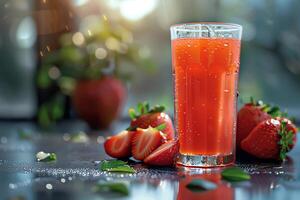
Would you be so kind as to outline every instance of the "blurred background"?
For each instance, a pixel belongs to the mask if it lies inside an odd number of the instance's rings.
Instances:
[[[239,90],[240,102],[248,100],[250,96],[270,102],[280,106],[296,118],[300,118],[300,15],[300,1],[294,0],[204,0],[198,1],[190,0],[36,0],[0,0],[0,120],[35,120],[45,127],[61,119],[75,118],[78,113],[87,121],[93,114],[86,112],[86,102],[90,95],[95,95],[98,102],[93,106],[99,108],[103,115],[98,117],[102,118],[110,113],[120,113],[122,117],[127,115],[127,109],[140,101],[148,100],[152,104],[165,104],[169,112],[173,113],[173,105],[171,67],[171,55],[169,29],[170,25],[178,23],[206,21],[217,21],[237,23],[243,26]],[[106,77],[111,77],[105,81],[92,82],[94,80],[102,80]],[[96,88],[101,88],[101,92],[95,92]],[[110,122],[103,122],[104,128]],[[114,119],[114,114],[108,118]]]

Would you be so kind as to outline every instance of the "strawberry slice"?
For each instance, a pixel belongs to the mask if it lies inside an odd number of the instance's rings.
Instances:
[[[150,165],[159,166],[172,166],[174,165],[174,161],[178,153],[179,149],[179,144],[178,140],[172,140],[165,143],[159,147],[154,151],[147,157],[144,160],[145,163]]]
[[[155,128],[153,128],[150,126],[146,129],[144,129],[138,128],[133,136],[132,143],[132,154],[134,158],[138,160],[142,160],[152,153],[152,152],[162,144],[164,143],[166,139],[163,133]]]
[[[106,153],[110,156],[116,158],[127,158],[131,156],[131,143],[132,137],[134,133],[133,131],[129,131],[125,130],[123,131],[122,131],[118,134],[114,136],[110,137],[105,141],[104,146]]]

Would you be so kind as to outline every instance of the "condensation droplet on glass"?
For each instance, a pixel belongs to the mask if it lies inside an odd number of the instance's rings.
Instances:
[[[227,89],[225,89],[224,92],[228,93],[230,91]]]
[[[228,47],[228,44],[226,43],[223,45],[226,47]]]

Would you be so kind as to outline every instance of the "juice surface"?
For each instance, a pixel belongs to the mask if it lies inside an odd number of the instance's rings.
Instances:
[[[237,84],[239,67],[240,42],[238,39],[218,38],[182,38],[172,40],[172,51],[173,75],[175,95],[175,113],[177,132],[179,134],[180,148],[180,153],[187,155],[225,155],[230,154],[234,151],[235,139],[236,109]]]

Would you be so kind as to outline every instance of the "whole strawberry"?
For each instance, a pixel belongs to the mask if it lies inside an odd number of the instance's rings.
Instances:
[[[146,102],[142,103],[139,103],[137,107],[137,112],[132,108],[129,109],[129,115],[131,119],[130,128],[129,127],[130,130],[138,128],[148,128],[149,126],[154,127],[156,127],[163,124],[165,125],[165,128],[161,131],[166,135],[166,139],[169,140],[174,139],[175,134],[174,133],[174,129],[172,121],[168,114],[167,114],[163,112],[165,108],[162,106],[158,105],[152,108],[150,108],[149,104]]]
[[[291,129],[288,127],[288,123],[290,123],[285,120],[269,119],[262,122],[253,129],[250,133],[241,143],[241,148],[248,153],[258,158],[265,159],[269,159],[284,160],[286,156],[286,153],[290,151],[294,144],[295,139],[297,130]]]
[[[238,148],[240,148],[240,145],[243,139],[245,139],[254,128],[260,123],[265,120],[270,119],[273,117],[280,117],[286,115],[286,114],[280,111],[279,107],[275,106],[273,107],[268,104],[264,104],[261,100],[257,101],[252,98],[251,97],[250,103],[245,104],[239,111],[237,115],[237,124],[236,143]]]

